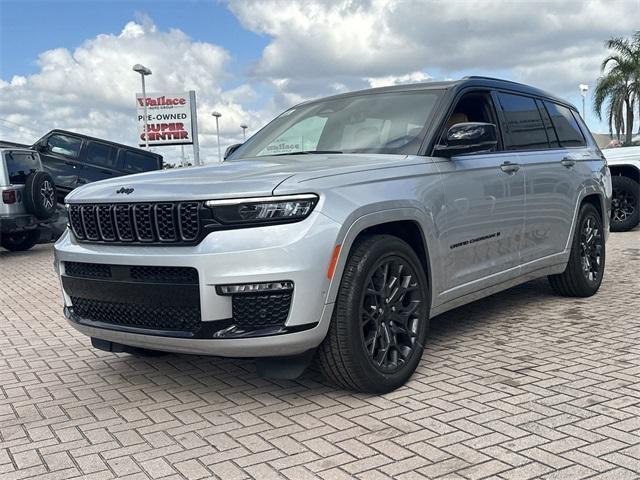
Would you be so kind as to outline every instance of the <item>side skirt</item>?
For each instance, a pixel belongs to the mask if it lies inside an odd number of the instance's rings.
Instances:
[[[525,274],[470,293],[451,300],[432,308],[430,316],[432,318],[445,312],[488,296],[513,287],[544,276],[562,273],[566,268],[566,260],[564,262],[544,267],[530,271]]]

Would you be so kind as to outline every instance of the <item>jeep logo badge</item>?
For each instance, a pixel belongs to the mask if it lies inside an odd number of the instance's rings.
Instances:
[[[128,195],[132,193],[134,190],[134,188],[130,187],[121,187],[120,189],[116,191],[116,194],[124,194]]]

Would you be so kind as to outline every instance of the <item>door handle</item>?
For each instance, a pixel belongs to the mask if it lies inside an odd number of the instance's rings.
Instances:
[[[573,167],[576,163],[576,162],[577,161],[570,157],[564,157],[561,161],[561,163],[564,167],[569,168]]]
[[[500,165],[500,169],[505,173],[512,174],[516,173],[520,168],[520,165],[518,164],[507,161],[504,162],[504,163]]]

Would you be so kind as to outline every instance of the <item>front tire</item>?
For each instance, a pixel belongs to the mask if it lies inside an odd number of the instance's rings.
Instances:
[[[325,377],[342,388],[363,392],[384,393],[392,391],[406,383],[416,369],[421,358],[428,329],[429,292],[426,275],[419,259],[411,247],[401,239],[388,235],[375,235],[358,240],[349,255],[340,286],[328,334],[318,349],[316,360]]]
[[[631,178],[619,175],[612,176],[612,206],[610,228],[612,232],[619,232],[628,231],[637,226],[640,221],[640,184]]]
[[[605,267],[605,249],[603,225],[602,219],[597,209],[592,204],[583,204],[580,210],[573,237],[570,256],[566,269],[562,274],[550,275],[548,279],[553,290],[560,295],[570,297],[588,297],[594,295],[598,290],[601,284]]]
[[[6,249],[13,252],[26,251],[36,245],[40,237],[40,233],[39,230],[26,230],[2,235],[0,245]]]

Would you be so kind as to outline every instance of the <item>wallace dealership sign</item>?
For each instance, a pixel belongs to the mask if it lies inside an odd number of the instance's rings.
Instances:
[[[140,92],[136,95],[137,105],[138,141],[140,146],[145,146],[145,134],[148,135],[148,142],[150,146],[169,145],[188,145],[194,143],[194,138],[197,134],[197,123],[195,112],[195,91],[172,94],[146,93],[147,124],[148,132],[145,132],[145,100]]]

